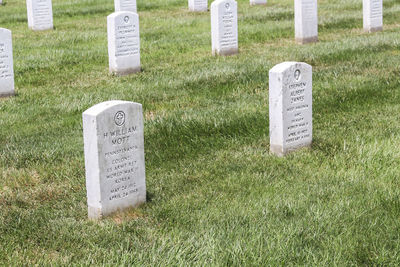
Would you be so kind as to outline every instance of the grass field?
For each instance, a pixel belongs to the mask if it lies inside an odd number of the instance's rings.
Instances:
[[[295,265],[319,266],[346,265],[400,265],[400,0],[384,0],[384,32],[369,35],[362,31],[362,3],[357,0],[319,0],[319,44],[301,46],[294,43],[293,0],[268,0],[268,6],[250,7],[247,0],[239,0],[239,55],[230,57],[211,57],[210,13],[188,13],[186,0],[137,0],[140,19],[142,73],[125,77],[115,77],[108,74],[106,16],[113,12],[113,0],[53,0],[55,31],[33,32],[27,28],[25,0],[4,0],[6,5],[0,7],[0,26],[13,31],[16,96],[0,100],[0,265],[155,265],[218,266]],[[87,213],[81,113],[93,105],[113,98],[143,103],[145,122],[145,145],[148,201],[145,205],[97,222],[87,220]],[[311,149],[301,150],[282,159],[269,154],[268,117],[268,70],[282,61],[305,61],[313,66],[313,103],[314,141]]]

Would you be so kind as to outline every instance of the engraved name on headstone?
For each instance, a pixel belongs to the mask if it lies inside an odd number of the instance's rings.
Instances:
[[[383,5],[382,0],[363,0],[363,27],[365,31],[369,32],[373,32],[382,31],[383,29]]]
[[[250,5],[265,5],[267,4],[267,0],[250,0]]]
[[[14,76],[13,65],[12,34],[10,30],[2,28],[0,28],[0,97],[4,97],[14,95]]]
[[[318,41],[318,17],[317,4],[317,0],[295,0],[295,34],[296,42],[303,44],[310,43]]]
[[[188,0],[188,2],[189,10],[195,12],[203,12],[208,10],[208,0]]]
[[[109,60],[109,68],[110,72],[119,75],[125,75],[141,71],[140,58],[140,45],[139,22],[139,17],[137,13],[126,11],[119,12],[115,12],[107,17],[108,50]]]
[[[115,100],[100,103],[90,108],[83,113],[83,123],[86,179],[88,210],[88,216],[92,219],[97,219],[123,209],[136,206],[146,201],[146,193],[144,147],[143,122],[142,105],[134,102],[120,101]]]
[[[237,5],[236,1],[232,0],[215,0],[211,5],[211,20],[212,42],[212,55],[230,55],[238,53],[238,30],[237,9]]]
[[[52,4],[52,0],[26,0],[27,7],[28,23],[29,28],[33,30],[44,30],[53,29],[53,21]]]
[[[122,11],[129,11],[137,13],[137,7],[136,0],[114,0],[115,10],[115,12]]]
[[[302,147],[310,146],[312,141],[312,67],[306,63],[294,62],[284,62],[273,67],[269,73],[269,120],[270,148],[271,152],[279,156],[283,156],[289,152]]]

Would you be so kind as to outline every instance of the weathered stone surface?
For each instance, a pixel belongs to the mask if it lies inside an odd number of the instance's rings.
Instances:
[[[250,5],[265,5],[267,4],[267,0],[250,0]]]
[[[83,112],[84,147],[85,155],[86,179],[88,210],[88,216],[92,219],[97,219],[123,209],[136,206],[146,201],[145,165],[142,104],[124,101],[108,101],[96,105]]]
[[[230,55],[238,53],[238,33],[237,10],[237,5],[236,1],[232,0],[215,0],[211,5],[211,19],[212,41],[212,51],[213,55]]]
[[[292,62],[284,62],[273,67],[269,73],[269,118],[270,148],[271,152],[279,156],[283,156],[289,152],[302,147],[310,146],[312,141],[312,67],[306,63]]]
[[[137,7],[136,0],[114,0],[115,10],[115,12],[122,11],[129,11],[137,13]]]
[[[27,7],[28,23],[29,28],[33,30],[46,30],[53,29],[53,21],[52,4],[52,0],[26,0]]]
[[[109,68],[110,72],[119,75],[125,75],[141,71],[140,56],[140,44],[139,21],[139,17],[137,13],[126,11],[119,12],[115,12],[107,17],[108,48],[109,62]]]
[[[373,32],[382,31],[383,29],[383,5],[382,0],[363,0],[363,27],[365,31],[369,32]]]
[[[2,28],[0,28],[0,97],[4,97],[14,95],[14,81],[13,60],[12,38],[12,34],[10,30]]]
[[[317,0],[295,0],[295,34],[296,42],[303,44],[310,43],[318,41],[318,17],[317,4]]]
[[[206,0],[188,0],[188,2],[189,10],[195,12],[203,12],[208,10],[208,1]]]

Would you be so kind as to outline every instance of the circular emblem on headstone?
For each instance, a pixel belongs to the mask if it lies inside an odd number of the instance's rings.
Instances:
[[[128,23],[129,21],[129,16],[125,16],[124,19],[125,23]]]
[[[117,126],[122,126],[125,122],[125,113],[123,111],[119,111],[115,114],[114,119],[114,120]]]
[[[225,6],[228,11],[230,7],[230,4],[228,3],[226,3]]]
[[[301,77],[301,73],[299,69],[297,69],[294,73],[294,77],[296,81],[299,81]]]

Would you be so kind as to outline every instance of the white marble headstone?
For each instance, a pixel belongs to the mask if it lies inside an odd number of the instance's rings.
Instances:
[[[383,27],[383,5],[382,0],[363,0],[363,27],[365,31],[370,32],[382,31]]]
[[[0,0],[0,5],[2,5],[2,0]]]
[[[289,152],[302,147],[310,146],[312,141],[312,67],[306,63],[294,62],[284,62],[273,67],[269,73],[269,118],[270,148],[271,152],[279,156],[283,156]]]
[[[215,0],[211,5],[211,20],[212,42],[212,51],[213,55],[230,55],[238,53],[238,28],[237,9],[237,5],[236,1],[232,0]]]
[[[108,50],[109,60],[109,71],[118,75],[125,75],[141,71],[140,58],[140,45],[139,22],[139,17],[137,13],[126,11],[116,12],[107,17]]]
[[[296,42],[303,44],[310,43],[318,41],[318,17],[317,4],[317,0],[295,0],[295,34]]]
[[[12,34],[10,30],[2,28],[0,28],[0,97],[4,97],[14,95],[14,81],[13,60],[12,38]]]
[[[145,171],[143,122],[142,105],[137,103],[124,101],[107,101],[96,105],[90,108],[83,113],[84,146],[85,156],[86,180],[88,208],[88,216],[92,219],[97,219],[123,209],[136,206],[146,201],[146,194]]]
[[[52,4],[52,0],[26,0],[27,7],[28,23],[29,28],[33,30],[44,30],[53,29],[53,21]]]
[[[137,13],[137,7],[136,0],[114,0],[115,10],[115,12],[122,11],[129,11]]]
[[[208,10],[208,0],[188,0],[188,2],[189,10],[195,12],[203,12]]]
[[[267,0],[250,0],[250,5],[265,5],[267,4]]]

